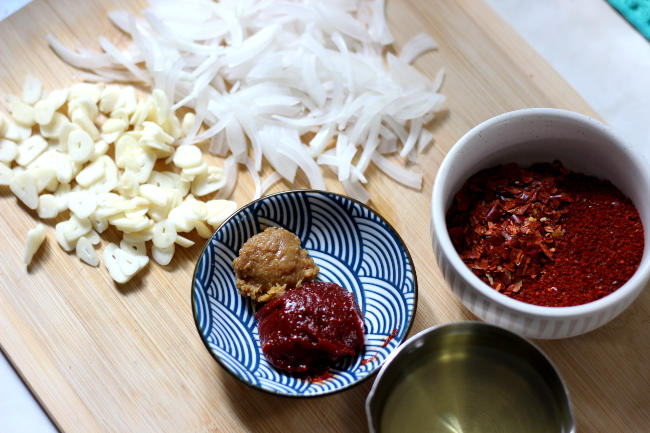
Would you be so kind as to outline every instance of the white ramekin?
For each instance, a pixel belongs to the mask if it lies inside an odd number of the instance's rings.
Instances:
[[[435,256],[446,280],[465,306],[484,321],[497,325],[531,338],[553,339],[570,337],[588,332],[610,321],[628,307],[645,287],[650,275],[650,166],[629,146],[624,143],[606,126],[592,118],[565,110],[545,108],[534,108],[509,112],[485,121],[468,132],[456,143],[443,160],[433,185],[431,231]],[[644,228],[645,243],[643,257],[635,274],[620,288],[608,296],[583,305],[567,307],[544,307],[518,301],[496,291],[480,280],[464,263],[453,246],[446,227],[445,216],[455,194],[469,177],[480,170],[508,162],[515,162],[522,165],[559,159],[567,169],[609,180],[631,199],[639,211]]]

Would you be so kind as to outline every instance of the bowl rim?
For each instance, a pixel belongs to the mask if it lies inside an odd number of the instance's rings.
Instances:
[[[491,332],[495,332],[504,333],[511,338],[515,339],[528,346],[539,354],[548,364],[555,373],[560,385],[563,390],[567,400],[568,412],[573,428],[569,433],[575,433],[575,416],[573,412],[573,407],[569,390],[559,370],[547,354],[536,344],[528,338],[506,328],[479,320],[464,320],[441,323],[424,329],[411,336],[403,342],[387,357],[378,373],[376,378],[365,400],[365,409],[368,428],[371,432],[375,432],[371,411],[371,403],[377,392],[380,381],[390,367],[392,363],[403,351],[408,350],[409,346],[416,344],[418,340],[429,334],[433,333],[445,328],[458,328],[461,330],[468,330],[472,327],[478,327],[487,329]]]
[[[446,211],[443,207],[442,188],[450,171],[451,164],[463,151],[468,142],[472,141],[486,129],[507,121],[523,122],[531,118],[538,120],[545,118],[551,120],[568,120],[587,127],[606,137],[618,151],[625,155],[644,177],[640,180],[650,190],[650,176],[647,169],[642,167],[641,156],[637,154],[605,124],[591,117],[565,109],[549,108],[527,108],[503,113],[479,123],[467,132],[454,144],[441,163],[433,184],[431,207],[431,224],[432,236],[436,237],[440,249],[459,276],[475,290],[488,299],[510,310],[518,313],[551,319],[561,319],[583,317],[594,313],[608,310],[622,301],[636,291],[635,297],[639,294],[650,273],[650,259],[642,260],[632,277],[616,290],[602,298],[581,305],[556,307],[531,304],[511,298],[495,290],[477,277],[464,263],[451,242],[447,228],[445,215]],[[645,247],[644,256],[650,253]],[[644,232],[650,229],[644,225]]]
[[[396,352],[407,339],[413,324],[417,310],[418,298],[418,284],[416,271],[413,259],[409,250],[399,232],[377,211],[356,199],[339,193],[316,189],[291,189],[268,194],[253,200],[243,205],[236,210],[218,226],[206,241],[196,261],[191,281],[190,299],[195,327],[205,348],[215,361],[227,372],[239,382],[255,390],[273,395],[295,399],[324,397],[344,391],[365,381],[376,374],[395,351]],[[256,386],[240,377],[223,363],[221,359],[210,348],[207,338],[201,330],[196,308],[195,293],[195,283],[199,264],[206,250],[210,245],[219,230],[238,214],[261,201],[280,195],[306,194],[312,193],[321,194],[342,198],[359,205],[373,214],[393,232],[405,254],[407,260],[410,266],[413,277],[413,295],[414,293],[412,312],[405,328],[404,337],[386,357],[383,361],[364,377],[339,388],[333,389],[323,393],[315,394],[287,394]]]

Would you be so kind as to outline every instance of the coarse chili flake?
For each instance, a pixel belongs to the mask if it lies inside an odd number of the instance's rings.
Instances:
[[[643,230],[638,212],[630,200],[609,182],[566,170],[559,161],[551,163],[540,163],[524,169],[515,164],[507,164],[480,171],[469,179],[458,193],[447,215],[447,225],[452,242],[463,260],[478,277],[498,291],[516,299],[537,305],[558,306],[580,305],[598,299],[616,290],[630,278],[640,263],[644,244]]]

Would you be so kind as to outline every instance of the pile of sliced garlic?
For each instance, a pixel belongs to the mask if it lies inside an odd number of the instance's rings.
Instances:
[[[8,96],[5,102],[14,120],[0,114],[0,185],[7,185],[16,197],[42,219],[54,219],[66,214],[69,218],[55,225],[56,240],[65,251],[74,251],[81,260],[92,266],[98,266],[99,258],[93,246],[100,243],[100,236],[110,225],[124,233],[120,245],[110,243],[104,249],[103,260],[112,278],[119,283],[124,283],[148,264],[147,242],[151,241],[151,258],[161,265],[169,264],[175,252],[175,246],[188,247],[195,243],[180,234],[195,230],[204,239],[237,208],[234,201],[217,199],[202,201],[195,197],[205,197],[219,190],[225,183],[224,170],[205,161],[200,148],[192,144],[179,144],[179,138],[194,126],[194,113],[187,113],[181,122],[170,109],[170,104],[164,92],[157,89],[150,95],[139,98],[134,87],[81,83],[43,95],[42,83],[30,76],[25,79],[22,97]],[[24,263],[29,264],[46,235],[41,224],[28,232]]]

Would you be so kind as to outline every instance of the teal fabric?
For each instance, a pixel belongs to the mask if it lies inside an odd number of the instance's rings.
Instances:
[[[620,12],[643,36],[650,41],[650,0],[607,0],[610,4]]]

